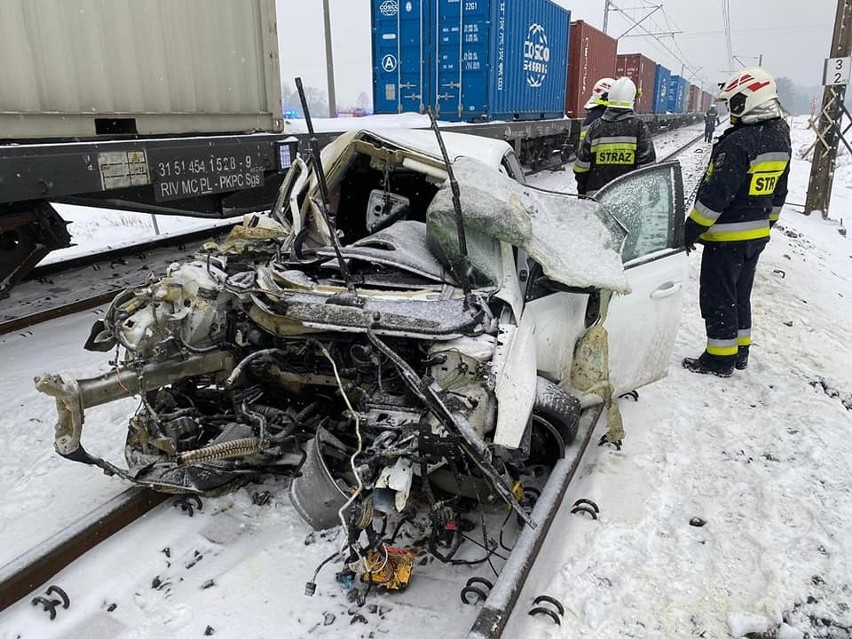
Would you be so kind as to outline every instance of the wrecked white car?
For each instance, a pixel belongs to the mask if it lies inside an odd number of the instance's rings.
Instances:
[[[679,319],[685,262],[682,246],[683,197],[678,164],[662,164],[637,171],[600,190],[596,202],[528,187],[511,147],[503,142],[457,134],[444,134],[459,196],[457,203],[435,135],[431,131],[362,132],[346,133],[322,151],[326,190],[313,165],[299,159],[287,175],[271,214],[249,216],[220,244],[206,247],[193,261],[173,264],[165,275],[119,294],[93,329],[87,348],[122,352],[114,369],[93,380],[50,374],[37,378],[37,388],[57,399],[59,417],[55,443],[58,453],[161,491],[215,494],[260,474],[292,474],[291,502],[316,530],[343,523],[352,543],[377,520],[418,510],[429,512],[436,537],[446,536],[461,513],[479,503],[503,500],[525,518],[522,485],[531,468],[552,465],[575,435],[581,407],[605,401],[665,376]],[[141,407],[130,419],[125,450],[127,467],[88,455],[81,443],[85,409],[133,394],[141,397]]]

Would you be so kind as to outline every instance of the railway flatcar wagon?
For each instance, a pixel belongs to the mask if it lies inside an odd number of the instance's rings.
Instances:
[[[671,74],[669,70],[661,64],[657,64],[655,72],[654,93],[652,112],[655,114],[665,114],[668,109],[668,103],[669,89]]]
[[[569,53],[566,112],[569,117],[579,118],[585,115],[584,106],[596,81],[603,77],[615,77],[617,73],[617,40],[581,20],[571,23],[571,32]]]
[[[426,112],[429,108],[442,120],[477,122],[497,120],[537,120],[564,117],[570,12],[549,0],[529,0],[516,4],[498,0],[372,0],[374,113]]]
[[[654,113],[655,91],[655,85],[657,65],[653,60],[639,53],[632,54],[621,54],[617,56],[617,76],[627,76],[637,85],[637,97],[635,105],[635,112],[642,114]]]

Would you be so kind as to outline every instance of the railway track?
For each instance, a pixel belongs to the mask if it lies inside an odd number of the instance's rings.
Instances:
[[[67,566],[106,539],[134,521],[166,499],[167,495],[133,487],[0,569],[0,612],[46,583]],[[526,578],[535,561],[557,511],[587,447],[602,410],[599,405],[584,410],[577,438],[554,468],[546,489],[537,502],[531,518],[537,525],[524,527],[468,634],[468,639],[493,639],[501,636],[502,630],[516,606]],[[99,272],[117,260],[127,263],[137,260],[130,272],[142,277],[153,268],[151,255],[162,250],[164,265],[176,259],[175,251],[189,253],[213,236],[209,230],[169,238],[145,245],[144,251],[137,247],[114,251],[107,255],[78,259],[70,263],[55,264],[40,270],[32,280],[39,283],[50,282],[54,278],[66,281],[70,272],[83,271],[90,277],[92,270]],[[0,334],[98,305],[106,301],[127,284],[117,284],[114,277],[108,290],[93,296],[3,321],[0,325]],[[695,144],[703,136],[695,136],[669,154],[664,160],[671,160]],[[139,268],[143,262],[148,268]]]
[[[31,271],[27,278],[13,289],[9,297],[3,300],[0,312],[0,335],[16,332],[43,322],[81,311],[91,309],[111,301],[115,294],[128,287],[141,284],[151,272],[162,272],[171,262],[190,256],[206,242],[219,238],[230,229],[231,224],[214,228],[166,236],[135,245],[112,249],[100,253],[75,258],[38,267]]]

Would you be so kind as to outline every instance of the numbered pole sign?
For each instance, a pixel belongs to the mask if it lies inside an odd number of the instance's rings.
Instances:
[[[823,85],[847,85],[850,81],[850,72],[852,72],[852,57],[842,57],[838,58],[830,58],[826,59],[823,82]]]

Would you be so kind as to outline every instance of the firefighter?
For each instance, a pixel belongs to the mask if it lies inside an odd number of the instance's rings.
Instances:
[[[580,143],[585,138],[587,130],[592,123],[601,117],[607,108],[608,98],[608,93],[615,80],[609,77],[605,77],[598,80],[593,87],[592,92],[587,102],[584,106],[586,113],[586,117],[581,126],[580,137]]]
[[[751,314],[750,297],[758,258],[769,240],[770,229],[777,221],[786,197],[791,150],[790,129],[785,121],[773,77],[762,68],[741,70],[723,85],[720,99],[726,103],[732,125],[719,139],[712,151],[709,166],[700,185],[694,206],[685,224],[685,241],[688,253],[697,241],[704,245],[700,276],[700,307],[707,334],[706,350],[697,358],[684,358],[683,366],[693,372],[729,377],[734,370],[747,368],[751,340]]]
[[[719,124],[719,117],[715,105],[711,105],[705,115],[705,127],[704,142],[712,142],[716,126]]]
[[[607,108],[601,116],[590,125],[577,153],[574,170],[578,194],[593,196],[597,190],[612,180],[637,168],[654,162],[656,158],[654,147],[648,127],[633,111],[636,94],[636,86],[628,77],[622,77],[615,81],[609,91]]]

